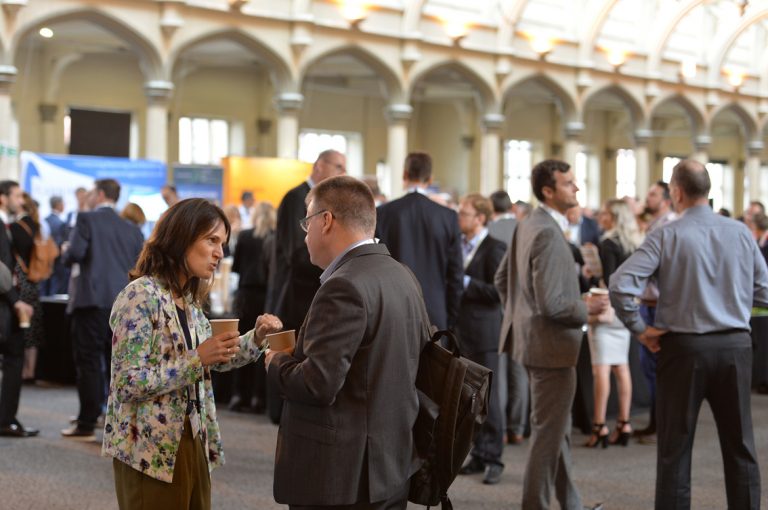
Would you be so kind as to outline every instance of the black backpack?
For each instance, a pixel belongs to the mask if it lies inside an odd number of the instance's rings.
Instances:
[[[472,446],[475,434],[487,416],[492,377],[490,370],[461,356],[454,333],[440,330],[433,333],[431,339],[421,352],[416,384],[419,401],[419,412],[414,428],[414,438],[417,454],[423,462],[422,466],[411,478],[409,501],[420,505],[435,506],[440,502],[443,510],[452,510],[452,505],[447,495],[447,490],[457,475]],[[451,351],[440,346],[437,342],[443,335],[447,338]]]

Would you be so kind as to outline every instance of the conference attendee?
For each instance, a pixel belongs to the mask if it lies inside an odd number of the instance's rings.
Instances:
[[[460,229],[462,233],[463,264],[464,270],[463,287],[458,324],[459,341],[462,355],[498,374],[499,364],[498,340],[501,326],[501,309],[499,295],[494,286],[494,276],[504,255],[505,243],[491,237],[487,225],[494,211],[491,201],[479,194],[469,194],[461,200],[458,213]],[[501,458],[504,446],[504,422],[497,384],[493,384],[491,389],[487,417],[475,436],[469,459],[461,469],[460,474],[484,473],[483,483],[488,484],[499,483],[504,466]]]
[[[760,201],[754,200],[749,202],[749,204],[743,215],[743,220],[746,225],[751,229],[753,228],[753,219],[756,214],[765,214],[765,205]]]
[[[299,224],[300,220],[306,216],[306,197],[312,188],[328,178],[346,173],[346,157],[340,152],[330,149],[320,153],[313,165],[310,177],[304,182],[290,190],[283,198],[278,208],[273,257],[271,264],[266,306],[266,310],[280,317],[287,329],[298,329],[303,322],[315,294],[320,284],[319,279],[321,271],[311,263],[308,250],[304,241],[305,235]],[[270,419],[276,423],[280,419],[281,399],[267,381],[267,405]]]
[[[426,195],[426,189],[432,181],[432,159],[428,154],[416,152],[408,155],[405,161],[403,178],[406,195],[381,206],[377,210],[377,236],[387,247],[393,257],[411,269],[421,285],[430,319],[439,329],[454,328],[458,319],[463,277],[461,243],[457,212],[431,201]]]
[[[530,203],[520,200],[519,200],[514,203],[513,208],[513,213],[517,221],[521,221],[527,217],[532,212],[532,207]]]
[[[323,269],[320,287],[298,335],[295,350],[266,352],[267,378],[285,398],[276,447],[274,482],[274,499],[292,509],[318,508],[373,509],[406,509],[410,477],[415,468],[412,430],[419,410],[415,382],[420,351],[429,339],[429,322],[417,281],[410,271],[391,257],[386,246],[374,242],[376,215],[373,196],[366,184],[351,177],[341,176],[325,180],[313,188],[307,197],[307,215],[301,222],[312,263]]]
[[[508,245],[511,239],[516,223],[516,218],[512,211],[513,205],[508,193],[502,190],[498,190],[490,195],[490,199],[493,205],[493,216],[487,226],[489,234],[494,238]]]
[[[66,223],[62,218],[64,210],[64,202],[61,196],[55,195],[50,198],[50,204],[51,212],[44,220],[47,225],[51,238],[53,239],[60,251],[63,244],[66,240]],[[40,284],[40,294],[43,296],[48,296],[56,294],[65,294],[67,291],[67,285],[69,277],[69,269],[63,264],[61,255],[55,259],[52,275]]]
[[[595,220],[584,215],[581,207],[578,205],[567,211],[566,216],[568,220],[568,229],[565,231],[569,241],[573,244],[578,247],[588,243],[598,246],[600,239],[600,229],[598,224]]]
[[[89,202],[89,193],[84,187],[78,187],[75,191],[75,196],[77,204],[77,208],[74,210],[67,213],[65,221],[66,226],[64,234],[65,242],[68,241],[75,226],[77,221],[77,217],[79,213],[87,211],[90,209]]]
[[[128,221],[140,229],[146,224],[146,216],[142,208],[137,204],[130,202],[128,202],[120,213],[120,217]]]
[[[12,246],[16,263],[14,272],[20,299],[33,307],[33,315],[27,327],[23,329],[25,353],[22,374],[22,381],[26,383],[33,383],[35,378],[35,371],[37,355],[37,350],[43,339],[43,320],[39,286],[38,282],[30,280],[28,276],[31,259],[36,237],[42,236],[37,204],[28,193],[23,193],[23,205],[15,221],[10,226]]]
[[[249,191],[244,191],[241,195],[241,204],[238,208],[240,215],[242,229],[249,229],[253,227],[252,218],[256,203],[253,192]]]
[[[750,399],[753,354],[750,333],[751,306],[768,306],[768,271],[758,247],[745,225],[715,214],[709,206],[710,177],[704,165],[693,160],[683,160],[674,167],[669,188],[678,219],[650,233],[643,244],[613,275],[610,286],[612,303],[621,320],[653,352],[657,352],[657,475],[655,509],[690,509],[690,475],[694,434],[702,401],[708,400],[717,427],[723,463],[728,508],[760,509],[760,477],[753,432]],[[648,326],[639,315],[637,300],[651,276],[656,276],[659,295],[654,325]]]
[[[268,281],[270,259],[273,249],[276,215],[274,207],[268,202],[261,202],[255,205],[252,221],[253,228],[241,230],[234,254],[232,271],[239,274],[238,286],[234,304],[234,310],[240,320],[239,327],[242,334],[252,329],[258,316],[264,312]],[[258,363],[246,365],[234,371],[234,384],[235,394],[229,406],[230,410],[241,412],[265,412],[265,368]]]
[[[630,333],[615,316],[612,309],[600,316],[590,316],[589,345],[592,365],[594,400],[592,433],[585,446],[589,447],[606,446],[610,444],[620,444],[626,446],[632,431],[630,419],[632,392],[632,382],[628,361],[630,342]],[[609,285],[611,276],[615,271],[641,243],[643,238],[640,233],[633,213],[625,201],[614,199],[607,201],[599,211],[598,221],[603,234],[599,247],[600,258],[603,271],[602,282],[605,288]],[[606,413],[611,384],[610,377],[611,372],[615,377],[618,395],[618,413],[615,431],[610,437],[606,421]]]
[[[573,171],[567,163],[556,160],[546,160],[533,167],[531,179],[534,194],[541,204],[526,220],[519,223],[502,263],[507,265],[506,280],[496,282],[504,291],[502,298],[505,310],[500,337],[500,350],[512,349],[515,360],[525,366],[529,377],[531,394],[531,442],[523,480],[522,507],[526,509],[549,509],[553,491],[562,509],[582,509],[580,494],[572,481],[570,443],[570,411],[576,388],[576,365],[583,335],[582,329],[590,314],[599,314],[607,307],[604,300],[588,298],[586,302],[581,298],[572,253],[564,234],[568,226],[567,210],[578,205],[576,194],[578,190]]]
[[[18,410],[22,385],[25,340],[19,318],[32,318],[34,311],[32,306],[21,299],[16,288],[13,286],[5,292],[0,294],[0,333],[5,341],[0,342],[0,351],[3,355],[2,378],[0,385],[0,436],[13,437],[27,437],[36,436],[40,431],[22,425],[16,417]],[[16,264],[13,252],[10,226],[15,215],[21,212],[24,203],[23,192],[16,181],[0,181],[0,215],[3,225],[4,234],[0,234],[0,262],[12,273]]]
[[[120,510],[152,508],[210,509],[210,471],[224,462],[209,370],[228,370],[252,361],[260,355],[259,346],[266,333],[279,330],[281,323],[275,316],[261,316],[252,330],[242,336],[236,331],[214,334],[201,308],[217,265],[223,257],[223,247],[229,234],[229,224],[221,209],[203,199],[189,199],[177,203],[162,215],[131,273],[131,281],[116,297],[110,317],[114,348],[111,364],[112,376],[104,428],[103,454],[112,458],[117,500]]]
[[[178,203],[180,199],[177,190],[174,186],[165,184],[161,189],[161,196],[169,208]]]
[[[90,193],[92,211],[78,213],[77,223],[64,252],[64,264],[79,263],[79,274],[74,285],[74,295],[71,299],[72,315],[73,350],[80,407],[76,423],[60,432],[65,437],[93,441],[96,423],[103,410],[109,381],[108,369],[111,352],[111,335],[109,323],[110,309],[115,298],[128,282],[128,272],[133,267],[145,241],[136,226],[119,217],[114,207],[120,196],[120,184],[112,179],[95,180],[94,188]]]
[[[243,228],[240,212],[238,206],[231,204],[223,207],[223,211],[230,223],[232,234],[225,248],[225,257],[233,256],[239,235]]]
[[[757,242],[761,252],[761,253],[768,264],[768,216],[762,213],[758,213],[753,216],[753,234]]]
[[[654,444],[656,431],[656,380],[657,356],[641,343],[639,353],[639,359],[643,374],[648,385],[650,401],[649,421],[646,427],[636,430],[634,434],[638,437],[641,443]],[[674,220],[676,216],[672,208],[672,203],[668,183],[659,180],[647,192],[645,210],[652,214],[652,219],[648,226],[646,235]],[[656,305],[659,295],[655,277],[648,280],[648,282],[641,296],[640,313],[646,325],[654,325]]]

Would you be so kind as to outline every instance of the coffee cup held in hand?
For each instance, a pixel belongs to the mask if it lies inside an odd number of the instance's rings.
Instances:
[[[610,294],[609,293],[608,289],[594,287],[589,290],[590,295],[595,296],[607,296]]]
[[[226,332],[234,332],[238,331],[238,327],[239,319],[213,319],[209,321],[211,325],[212,331],[213,336]]]
[[[295,348],[295,330],[289,330],[266,335],[266,340],[271,350],[278,351],[289,350]]]

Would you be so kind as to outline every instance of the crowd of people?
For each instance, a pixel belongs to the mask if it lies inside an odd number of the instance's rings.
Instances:
[[[113,179],[97,180],[92,190],[77,190],[78,208],[65,216],[61,197],[51,198],[51,215],[40,221],[34,200],[13,181],[0,182],[0,214],[8,234],[0,237],[0,260],[13,275],[13,284],[2,296],[3,379],[0,394],[0,436],[29,437],[39,433],[16,420],[22,380],[34,378],[34,351],[43,337],[39,294],[68,294],[80,410],[62,436],[91,441],[103,423],[103,453],[112,457],[119,507],[134,508],[138,497],[180,508],[210,507],[210,470],[223,462],[210,370],[235,372],[232,411],[265,412],[280,426],[275,464],[274,499],[296,509],[321,507],[373,509],[406,508],[409,478],[417,462],[411,431],[420,407],[415,385],[419,354],[434,327],[455,331],[463,355],[495,373],[487,413],[460,474],[481,474],[484,485],[502,480],[504,445],[529,442],[522,497],[523,509],[548,509],[553,496],[568,510],[583,508],[571,467],[571,411],[577,386],[576,366],[582,342],[588,341],[594,388],[592,428],[584,447],[628,446],[632,437],[658,446],[656,509],[689,508],[692,437],[702,399],[710,401],[721,438],[729,508],[759,508],[760,484],[749,405],[751,355],[749,316],[752,306],[768,306],[768,219],[762,204],[753,201],[739,222],[713,212],[707,202],[710,184],[705,166],[688,159],[676,165],[670,182],[655,182],[642,202],[627,197],[608,200],[595,212],[580,206],[574,172],[566,162],[546,159],[531,170],[531,186],[539,206],[511,201],[508,193],[469,194],[453,202],[432,193],[432,159],[427,153],[410,153],[403,164],[404,196],[387,202],[373,184],[346,176],[346,157],[333,149],[320,153],[307,180],[288,192],[277,209],[244,191],[240,206],[219,207],[203,199],[180,200],[172,185],[161,190],[168,207],[146,242],[139,229],[147,219],[135,203],[116,211],[121,185]],[[220,261],[230,255],[239,278],[233,313],[239,318],[238,331],[213,332],[206,311],[207,294]],[[640,363],[651,397],[649,424],[639,431],[631,425],[632,381],[628,356],[631,341],[640,343]],[[52,238],[62,251],[47,281],[33,282],[27,275],[36,238]],[[264,341],[268,333],[296,329],[296,347],[273,351]],[[611,372],[615,377],[619,403],[614,427],[607,423]]]

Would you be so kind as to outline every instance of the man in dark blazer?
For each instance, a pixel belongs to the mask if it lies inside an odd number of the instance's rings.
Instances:
[[[38,430],[25,427],[16,419],[21,392],[25,342],[23,333],[19,326],[18,314],[22,313],[32,317],[33,307],[21,300],[14,286],[5,292],[0,294],[0,351],[3,355],[2,374],[2,382],[0,386],[0,436],[15,437],[28,437],[38,435]],[[8,180],[0,182],[0,230],[0,261],[11,273],[15,264],[8,225],[12,222],[12,216],[20,212],[23,205],[23,193],[17,182]]]
[[[394,258],[408,266],[414,273],[421,285],[430,319],[439,329],[454,328],[458,318],[463,278],[461,244],[457,213],[430,200],[424,192],[431,182],[432,166],[431,156],[424,153],[410,153],[405,160],[404,179],[407,192],[404,196],[378,207],[377,236],[387,247]]]
[[[384,245],[373,243],[376,216],[373,196],[365,183],[342,175],[325,181],[313,188],[308,197],[307,215],[302,222],[312,263],[323,269],[321,284],[298,336],[295,351],[266,351],[267,376],[270,383],[277,386],[285,399],[276,448],[274,491],[276,501],[297,509],[329,507],[351,509],[406,509],[410,477],[416,467],[412,428],[417,417],[418,403],[415,382],[421,350],[429,338],[429,323],[417,281],[411,272],[392,258]]]
[[[286,329],[298,329],[304,320],[319,285],[320,270],[310,262],[308,250],[304,242],[304,233],[298,223],[306,214],[305,198],[313,187],[329,177],[343,175],[346,171],[346,156],[334,150],[327,150],[320,153],[314,164],[309,179],[290,190],[283,198],[278,208],[273,255],[270,273],[265,310],[280,317]],[[274,389],[267,384],[267,402],[269,418],[275,423],[279,421],[281,413],[281,401]]]
[[[111,352],[111,333],[109,325],[109,314],[115,297],[128,284],[128,273],[134,266],[142,249],[144,241],[140,231],[118,215],[114,208],[120,193],[120,184],[111,178],[95,181],[95,187],[90,193],[92,211],[78,213],[77,222],[64,251],[64,263],[69,265],[76,263],[80,265],[72,300],[73,345],[80,409],[76,424],[61,431],[62,436],[87,440],[94,438],[94,429],[104,404],[109,380]]]
[[[551,495],[555,493],[561,508],[568,510],[582,510],[581,498],[572,481],[570,455],[570,411],[576,387],[576,364],[582,340],[582,328],[590,314],[600,313],[607,305],[606,300],[590,299],[584,302],[580,295],[574,261],[564,234],[568,224],[565,214],[567,210],[577,204],[575,176],[568,163],[547,159],[533,168],[531,179],[534,194],[542,205],[518,225],[502,264],[507,264],[507,280],[502,299],[506,308],[500,338],[500,351],[513,350],[514,359],[523,365],[528,373],[531,391],[531,444],[524,474],[522,507],[526,509],[549,509]]]
[[[66,240],[65,235],[67,228],[66,224],[61,218],[64,208],[64,203],[61,196],[51,196],[50,201],[51,212],[44,220],[48,225],[51,237],[60,249],[63,244]],[[62,257],[60,256],[55,260],[52,274],[48,279],[41,283],[41,295],[66,294],[69,277],[69,270],[63,263]]]
[[[569,241],[577,247],[589,243],[597,246],[600,242],[600,227],[594,219],[584,216],[581,206],[577,202],[577,205],[568,210],[566,214],[569,224],[567,232]]]
[[[479,194],[470,194],[461,201],[458,214],[461,232],[465,274],[463,278],[464,291],[462,296],[458,327],[460,346],[463,355],[498,374],[499,364],[498,340],[502,316],[499,296],[494,286],[494,276],[504,255],[506,245],[490,235],[487,226],[493,211],[490,200]],[[503,449],[503,419],[497,384],[492,384],[487,418],[475,438],[469,461],[462,467],[461,474],[485,472],[483,481],[486,485],[499,483],[504,466],[501,460]]]

